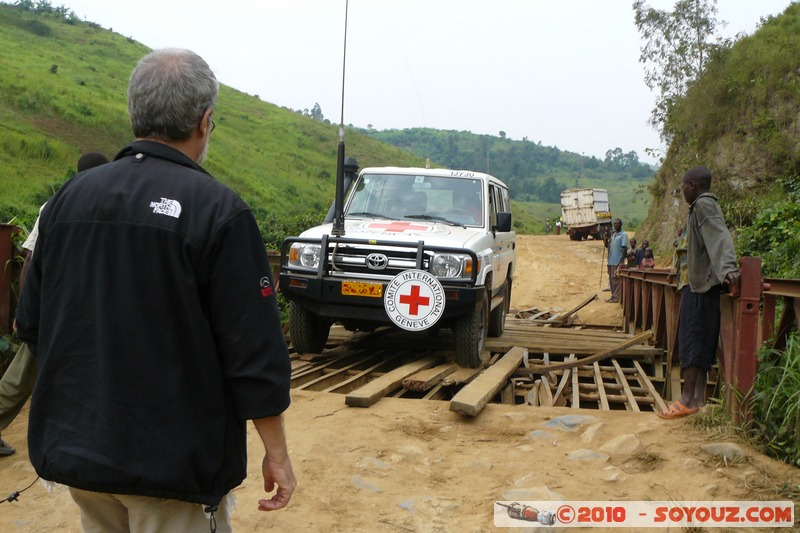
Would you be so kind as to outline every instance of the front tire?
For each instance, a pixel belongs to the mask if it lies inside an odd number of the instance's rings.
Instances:
[[[503,288],[503,302],[490,312],[488,335],[490,337],[499,337],[503,335],[505,322],[510,305],[511,295],[511,279],[507,279]]]
[[[290,302],[289,323],[289,331],[293,348],[299,353],[321,353],[325,346],[330,332],[331,320],[325,317],[320,316],[299,305],[294,302]]]
[[[489,311],[489,299],[488,294],[483,299],[481,305],[472,310],[469,314],[458,318],[453,325],[453,331],[455,338],[455,345],[454,360],[460,367],[477,368],[483,363],[482,356],[485,345],[488,327]]]

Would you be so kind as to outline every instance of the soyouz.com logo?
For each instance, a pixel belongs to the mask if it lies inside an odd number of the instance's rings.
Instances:
[[[415,269],[402,272],[396,276],[387,284],[384,294],[384,307],[389,317],[398,327],[410,331],[420,331],[432,327],[442,316],[445,306],[445,295],[441,283],[433,276],[427,272]]]
[[[685,528],[689,527],[710,528],[794,528],[794,504],[790,501],[689,501],[685,502],[667,501],[535,501],[509,502],[497,501],[494,506],[494,526],[499,527],[528,527],[534,522],[560,528],[572,527]]]

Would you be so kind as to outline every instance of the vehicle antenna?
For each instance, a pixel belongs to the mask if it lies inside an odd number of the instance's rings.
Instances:
[[[427,129],[427,123],[421,98],[414,77],[407,59],[405,59],[405,63],[413,86],[414,88],[423,122],[423,126]],[[426,164],[425,168],[430,169],[430,142],[428,142],[425,147],[426,155]]]
[[[344,111],[345,91],[346,55],[347,32],[347,28],[349,5],[349,0],[346,0],[345,7],[344,40],[342,70],[342,85],[341,108],[338,149],[337,154],[336,191],[333,223],[331,232],[333,236],[343,236],[345,233],[345,229],[343,208],[344,196],[344,171],[345,149]]]

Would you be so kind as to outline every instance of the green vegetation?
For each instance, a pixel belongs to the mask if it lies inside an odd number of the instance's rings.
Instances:
[[[30,228],[40,205],[73,174],[80,153],[97,149],[112,158],[131,139],[125,96],[128,74],[148,49],[135,41],[81,20],[65,7],[54,8],[49,2],[24,0],[13,6],[0,3],[0,44],[6,52],[0,58],[0,102],[0,188],[0,220]],[[291,111],[223,86],[215,115],[217,126],[205,166],[215,177],[232,188],[252,207],[270,247],[281,241],[285,233],[297,233],[306,222],[321,220],[334,195],[336,145],[338,141],[336,126],[326,121],[317,103],[311,110]],[[348,155],[357,157],[360,166],[397,165],[423,166],[427,155],[435,165],[484,170],[488,161],[493,172],[509,184],[522,219],[515,225],[520,232],[543,232],[544,219],[558,216],[560,191],[573,186],[609,188],[615,212],[634,225],[646,214],[646,199],[641,195],[635,203],[633,190],[644,190],[653,173],[647,166],[639,164],[636,153],[610,149],[606,160],[588,158],[524,140],[514,141],[500,137],[421,129],[398,132],[378,132],[348,128],[347,141]]]
[[[669,143],[672,138],[670,115],[678,101],[685,95],[688,87],[702,76],[708,63],[716,55],[730,47],[731,41],[715,35],[716,28],[724,25],[716,19],[716,0],[677,0],[672,11],[663,11],[649,7],[643,0],[636,0],[633,5],[636,26],[643,39],[640,61],[645,67],[645,82],[651,90],[656,91],[656,103],[651,113],[651,123],[658,128],[663,139]]]
[[[526,140],[516,141],[506,138],[502,131],[499,136],[479,135],[464,131],[447,131],[424,128],[413,128],[401,130],[383,130],[361,129],[362,133],[410,151],[419,156],[429,159],[434,166],[489,172],[507,183],[515,206],[515,217],[519,214],[517,209],[524,207],[523,218],[529,213],[536,221],[531,225],[527,220],[515,222],[518,231],[542,233],[545,219],[560,217],[560,192],[575,187],[608,188],[612,211],[626,222],[626,228],[636,228],[647,213],[649,198],[647,187],[652,182],[653,170],[647,165],[640,163],[635,151],[625,152],[620,148],[609,149],[603,160],[593,157],[587,157]]]
[[[754,386],[753,407],[753,422],[747,433],[760,442],[766,453],[800,468],[800,337],[796,332],[788,338],[785,351],[762,349],[759,354],[758,365],[759,369]]]
[[[687,169],[698,164],[708,165],[716,178],[711,190],[718,195],[729,226],[734,229],[738,253],[763,257],[763,275],[800,277],[797,254],[800,249],[800,213],[796,206],[800,181],[800,156],[797,131],[797,110],[800,105],[800,5],[792,4],[782,15],[766,20],[754,35],[742,38],[729,47],[719,49],[706,64],[702,76],[690,84],[684,98],[676,99],[667,116],[664,128],[673,137],[669,151],[651,189],[653,197],[649,213],[641,229],[662,253],[671,253],[671,240],[675,229],[684,222],[688,208],[680,193],[680,178]]]
[[[72,17],[68,11],[38,7],[47,3],[22,2],[14,6],[0,3],[0,71],[0,174],[0,220],[30,228],[40,205],[74,173],[79,154],[96,149],[112,157],[133,138],[127,116],[126,91],[128,77],[136,62],[150,50],[135,41]],[[322,219],[334,196],[337,127],[271,104],[223,85],[215,114],[216,126],[205,166],[215,177],[235,190],[252,208],[271,246],[283,239],[276,231],[298,232],[306,219]],[[356,157],[361,165],[423,165],[422,159],[349,129],[347,137],[348,155]]]

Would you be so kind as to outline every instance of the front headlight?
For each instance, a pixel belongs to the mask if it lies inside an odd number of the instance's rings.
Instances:
[[[457,254],[436,254],[433,259],[430,270],[433,275],[440,278],[457,278],[461,277],[468,278],[472,276],[472,260],[470,256]]]
[[[311,268],[315,269],[319,267],[321,254],[321,248],[319,244],[295,243],[291,247],[289,257],[289,265],[299,267]]]

